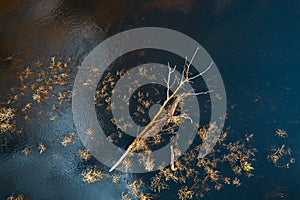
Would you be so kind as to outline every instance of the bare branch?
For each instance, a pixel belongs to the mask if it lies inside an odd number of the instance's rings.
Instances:
[[[173,148],[173,145],[171,145],[170,148],[171,156],[171,160],[170,164],[171,168],[172,171],[176,171],[176,169],[174,165],[175,156]]]
[[[207,90],[209,91],[195,93],[185,93],[189,96],[195,96],[208,94],[213,92],[213,90]]]
[[[180,81],[177,87],[170,96],[170,90],[171,86],[170,83],[171,79],[171,75],[175,72],[176,66],[172,69],[168,63],[168,71],[169,69],[167,80],[164,79],[167,85],[167,97],[163,104],[160,108],[156,114],[152,119],[137,136],[133,142],[129,146],[127,149],[115,164],[111,168],[108,172],[111,172],[125,159],[127,155],[140,147],[140,143],[143,143],[145,136],[154,136],[160,132],[163,126],[169,122],[174,123],[178,126],[182,121],[182,119],[189,119],[192,124],[192,119],[186,114],[181,114],[177,116],[174,116],[176,109],[181,101],[182,102],[185,97],[194,95],[195,96],[212,92],[212,91],[201,92],[197,93],[185,92],[178,94],[180,90],[185,84],[198,77],[201,76],[209,70],[213,64],[213,62],[202,72],[195,76],[189,78],[189,72],[190,66],[195,58],[196,55],[200,48],[197,47],[189,63],[185,65],[185,66],[182,72]],[[163,113],[166,108],[167,112],[167,116],[159,118]],[[167,109],[168,103],[173,100],[171,106]],[[176,76],[172,85],[177,81]]]
[[[199,77],[200,76],[201,76],[207,72],[211,67],[214,63],[215,62],[211,62],[209,66],[202,72],[198,74],[193,77],[189,78],[189,82],[190,81],[194,79]]]

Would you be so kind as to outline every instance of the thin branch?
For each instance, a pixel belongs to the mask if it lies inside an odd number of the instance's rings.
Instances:
[[[164,80],[167,85],[167,98],[169,98],[170,86],[171,75],[176,69],[176,64],[172,70],[169,63],[168,64],[168,68],[169,72],[168,73],[168,77],[167,82],[164,77]]]
[[[211,62],[209,66],[202,72],[198,74],[193,77],[189,78],[189,81],[199,77],[200,76],[201,76],[207,72],[211,67],[214,63],[215,62]]]
[[[211,93],[213,93],[213,90],[207,90],[209,91],[195,93],[185,93],[189,96],[194,96],[203,95]]]
[[[174,165],[175,156],[173,148],[173,145],[171,145],[170,148],[171,156],[171,160],[170,164],[171,168],[172,171],[176,171],[177,170]]]

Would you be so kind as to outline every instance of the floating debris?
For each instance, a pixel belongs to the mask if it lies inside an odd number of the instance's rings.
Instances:
[[[48,104],[52,104],[53,100],[57,102],[54,106],[57,107],[61,105],[63,101],[70,102],[71,90],[64,90],[66,89],[58,86],[67,86],[68,82],[67,78],[70,76],[67,73],[68,66],[71,61],[69,57],[65,63],[52,56],[49,66],[47,66],[42,62],[36,62],[35,66],[24,67],[23,71],[19,72],[20,86],[11,88],[8,94],[8,101],[0,103],[6,106],[0,109],[0,132],[6,132],[15,130],[16,122],[14,119],[15,116],[22,116],[26,120],[33,119],[34,116],[29,115],[30,109],[39,108],[38,115],[45,114],[43,109],[47,109]],[[23,105],[20,109],[9,108],[16,104],[19,107]],[[50,121],[54,121],[56,118],[56,116],[49,116]]]
[[[237,186],[237,187],[241,185],[240,180],[236,177],[235,177],[232,182],[233,185]]]
[[[114,183],[118,185],[120,182],[120,175],[117,173],[116,173],[112,175],[111,178],[113,182]]]
[[[193,190],[188,188],[187,186],[185,186],[181,187],[178,191],[178,198],[181,200],[192,199],[194,194]]]
[[[288,137],[288,135],[286,131],[282,129],[278,129],[277,128],[276,133],[275,135],[279,137],[284,138]]]
[[[86,132],[86,134],[90,136],[94,134],[95,132],[95,130],[91,129],[87,129]]]
[[[246,171],[251,171],[255,169],[251,166],[251,163],[249,163],[246,161],[243,162],[242,160],[242,168]]]
[[[75,138],[74,133],[70,133],[72,134],[67,134],[63,136],[63,141],[60,143],[64,146],[67,146],[67,144],[71,143],[71,141],[72,143]]]
[[[107,176],[107,174],[106,176],[103,169],[98,169],[98,168],[94,166],[92,167],[91,167],[82,172],[83,180],[85,182],[89,183],[93,183],[97,181],[101,180]]]
[[[284,144],[280,144],[282,145],[276,145],[269,147],[267,158],[270,162],[272,162],[275,167],[282,168],[289,168],[295,161],[295,159],[292,154],[292,149]],[[289,136],[288,135],[286,131],[282,129],[277,129],[275,133],[275,135],[281,138],[285,138]]]
[[[78,152],[79,157],[80,155],[80,159],[86,161],[90,159],[91,157],[91,153],[86,149],[79,149]]]
[[[283,144],[283,145],[276,147],[271,147],[268,153],[267,159],[274,164],[274,166],[281,168],[289,168],[291,164],[292,164],[295,162],[295,158],[293,157],[291,148],[287,147]]]
[[[31,149],[27,147],[23,149],[22,152],[24,154],[27,156],[31,153]]]
[[[6,199],[9,200],[26,200],[24,199],[29,200],[29,199],[27,196],[26,199],[24,194],[20,194],[16,196],[12,195],[11,195]]]
[[[129,194],[123,192],[122,195],[122,200],[132,200],[132,199]]]
[[[39,146],[39,153],[41,154],[46,150],[46,146],[42,143],[40,143]]]
[[[178,198],[182,200],[187,199],[202,198],[206,192],[212,189],[219,190],[225,185],[241,186],[239,175],[252,176],[256,149],[251,147],[251,143],[254,134],[247,135],[241,140],[227,142],[228,131],[223,131],[217,141],[217,145],[213,151],[204,158],[198,158],[199,149],[207,147],[199,145],[194,146],[182,155],[175,143],[170,146],[170,155],[171,161],[168,167],[162,167],[145,183],[141,178],[127,183],[128,192],[122,194],[122,200],[129,200],[134,199],[147,200],[152,198],[154,194],[148,194],[144,192],[149,189],[154,193],[159,193],[172,187],[176,187]],[[71,91],[64,88],[69,84],[68,79],[70,77],[67,71],[68,65],[71,59],[64,63],[53,56],[49,67],[45,71],[45,64],[41,62],[37,62],[34,68],[27,67],[20,75],[21,86],[12,90],[10,97],[6,104],[12,104],[22,99],[22,97],[28,95],[31,101],[25,103],[22,109],[18,110],[4,107],[0,109],[1,133],[15,130],[15,117],[17,113],[26,119],[31,119],[29,111],[38,107],[39,115],[48,113],[50,121],[54,121],[58,115],[59,108],[66,102],[69,103],[71,98]],[[185,98],[191,95],[199,95],[192,93],[177,93],[177,98],[168,93],[167,99],[172,103],[163,105],[165,106],[160,111],[161,116],[156,119],[155,123],[150,124],[130,147],[128,155],[125,155],[121,161],[116,163],[115,168],[119,165],[125,170],[129,169],[132,164],[130,157],[131,153],[139,150],[143,152],[139,158],[140,163],[148,171],[152,171],[154,167],[154,160],[151,149],[151,145],[161,144],[164,138],[156,131],[168,124],[172,124],[168,130],[171,134],[176,135],[174,130],[185,120],[190,120],[189,116],[184,113],[177,115],[174,114],[177,110],[184,102]],[[126,70],[122,69],[117,72],[116,76],[109,72],[103,82],[104,86],[96,91],[95,100],[96,106],[100,106],[104,103],[108,104],[105,110],[111,110],[114,105],[111,102],[111,93],[116,92],[112,90],[116,83],[117,79],[125,74]],[[97,166],[91,166],[82,172],[83,182],[92,183],[110,177],[113,183],[119,184],[123,173],[119,172],[109,175],[105,173],[104,169]],[[296,160],[291,156],[291,150],[284,145],[271,149],[269,158],[275,165],[288,167]],[[205,126],[201,127],[196,124],[191,124],[198,127],[197,131],[198,135],[197,139],[203,141],[207,140],[212,133],[221,131],[215,122]],[[149,97],[149,93],[142,93],[138,92],[136,96],[137,101],[142,105],[137,108],[137,115],[144,112],[143,108],[149,108],[154,103],[144,97]],[[62,138],[61,145],[66,146],[74,141],[75,137],[75,133],[67,133]],[[91,153],[86,149],[78,149],[78,155],[82,161],[88,161],[91,157]],[[230,166],[233,176],[225,174],[221,171],[222,164]],[[284,138],[287,137],[287,133],[282,129],[277,129],[276,136]],[[185,69],[183,73],[184,79],[181,80],[186,83],[190,80],[188,69]],[[146,68],[142,68],[139,72],[143,77],[151,76]],[[46,150],[46,146],[41,142],[38,147],[40,155]],[[27,156],[32,151],[29,147],[21,151]],[[51,112],[43,112],[43,104],[51,108]],[[86,134],[92,136],[96,131],[92,129],[87,129]],[[129,96],[123,96],[119,98],[128,103]],[[115,138],[122,138],[121,132],[117,137],[108,136],[113,142]],[[93,80],[87,80],[83,85],[88,86]],[[124,123],[123,122],[124,129],[133,125]],[[152,141],[141,135],[146,135],[153,139]],[[18,197],[11,196],[10,200],[14,200]],[[176,77],[175,79],[180,83],[180,77]],[[212,91],[208,91],[200,94],[207,94]],[[174,70],[170,68],[170,74]],[[100,98],[104,102],[98,102]],[[51,100],[49,104],[46,104],[48,100]],[[286,162],[281,161],[282,157]],[[21,197],[17,200],[24,200]],[[55,100],[54,105],[52,100]]]
[[[148,193],[143,192],[143,188],[145,185],[141,178],[137,180],[132,181],[134,182],[128,182],[127,184],[128,192],[126,194],[128,195],[126,196],[134,199],[147,200],[148,200],[152,199],[152,195]]]
[[[15,131],[16,121],[15,122],[14,118],[16,114],[16,109],[11,108],[7,108],[4,107],[0,108],[0,133],[11,132]]]

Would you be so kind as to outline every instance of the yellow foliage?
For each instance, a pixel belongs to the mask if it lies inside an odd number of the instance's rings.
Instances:
[[[242,166],[245,171],[250,171],[254,169],[251,165],[252,164],[247,162],[247,161],[243,161],[245,162],[242,162]]]

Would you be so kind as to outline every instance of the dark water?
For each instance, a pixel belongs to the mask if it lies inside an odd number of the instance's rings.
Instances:
[[[74,74],[85,55],[103,39],[127,29],[146,26],[153,26],[170,28],[186,34],[198,41],[210,54],[218,66],[225,84],[229,109],[226,124],[240,134],[254,133],[255,146],[258,150],[256,157],[254,178],[242,178],[242,186],[238,188],[232,187],[225,187],[218,192],[213,190],[206,195],[204,199],[300,199],[300,148],[298,143],[300,140],[300,0],[290,1],[237,1],[233,0],[217,1],[159,1],[105,1],[51,1],[0,1],[0,50],[1,66],[0,83],[1,99],[7,94],[7,89],[17,84],[15,70],[20,63],[30,65],[38,60],[47,61],[52,55],[63,58],[72,57],[75,63],[70,71]],[[10,151],[1,149],[0,168],[0,198],[5,199],[11,194],[26,193],[33,199],[120,199],[122,191],[126,191],[126,185],[116,186],[107,179],[93,184],[82,183],[81,171],[84,167],[76,154],[78,148],[83,146],[77,139],[74,144],[64,147],[58,143],[48,141],[58,138],[67,131],[74,131],[72,114],[68,112],[60,115],[58,120],[51,124],[43,117],[26,123],[26,137],[9,140]],[[278,143],[290,146],[297,161],[288,169],[275,167],[266,159],[268,147]],[[19,151],[26,145],[35,145],[44,140],[48,150],[42,155],[35,153],[25,158]],[[279,141],[274,137],[274,133],[280,127],[288,132],[289,138]],[[176,190],[163,192],[157,199],[176,199]],[[16,145],[10,140],[20,140]]]

